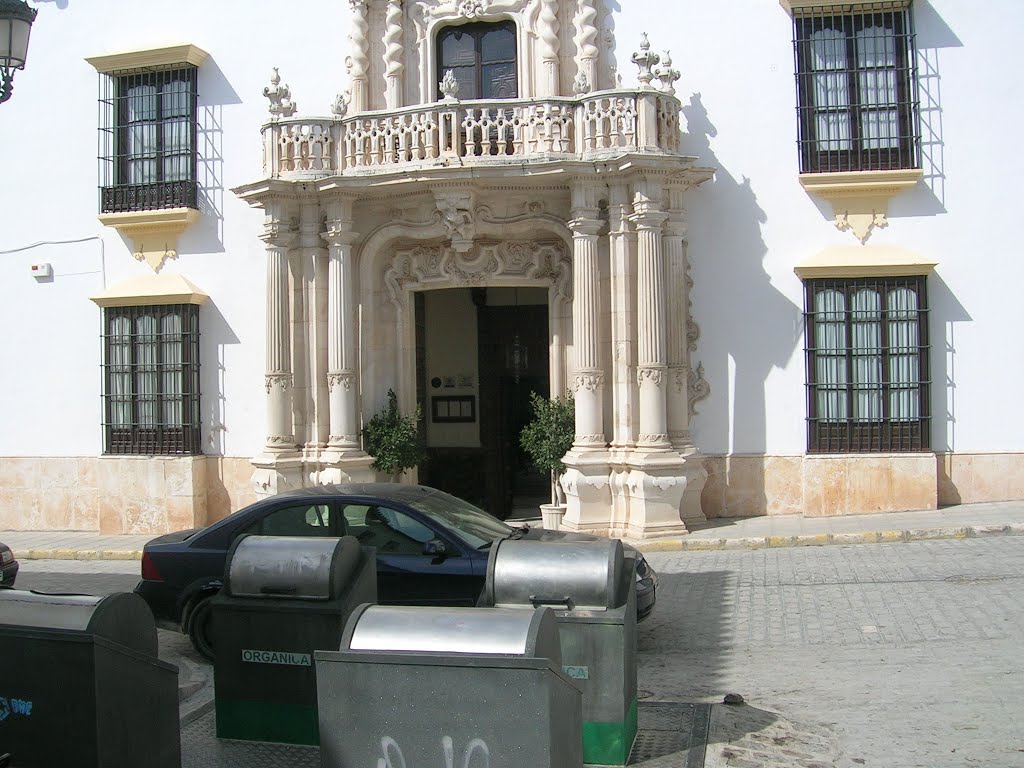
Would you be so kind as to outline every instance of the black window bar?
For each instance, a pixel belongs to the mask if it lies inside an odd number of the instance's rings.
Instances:
[[[794,54],[796,75],[800,168],[803,173],[920,168],[920,138],[915,37],[912,13],[907,2],[872,2],[859,8],[827,5],[804,8],[794,16]]]
[[[104,453],[114,455],[200,455],[199,311],[195,304],[108,308],[104,310],[103,344],[104,348],[103,381]]]
[[[805,349],[807,376],[807,444],[809,453],[863,453],[916,452],[929,450],[931,420],[928,309],[924,276],[894,278],[814,279],[805,281]]]
[[[110,73],[100,76],[99,113],[99,147],[100,209],[102,213],[126,212],[184,207],[198,209],[197,160],[197,66],[186,66],[181,68]]]

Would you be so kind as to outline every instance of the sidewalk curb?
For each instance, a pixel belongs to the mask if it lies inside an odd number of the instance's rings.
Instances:
[[[954,526],[913,529],[883,530],[843,533],[826,533],[725,538],[697,537],[690,539],[666,539],[646,541],[629,540],[630,544],[645,552],[739,550],[788,547],[907,542],[931,540],[978,538],[1005,535],[1024,535],[1024,523],[1003,525]],[[62,548],[47,549],[35,548],[16,553],[20,560],[141,560],[143,550],[106,549],[101,550]]]
[[[976,538],[1003,535],[1024,535],[1024,524],[1007,525],[955,526],[917,529],[887,530],[841,533],[825,533],[756,537],[679,539],[630,542],[643,552],[699,551],[731,550],[875,543],[887,543]]]

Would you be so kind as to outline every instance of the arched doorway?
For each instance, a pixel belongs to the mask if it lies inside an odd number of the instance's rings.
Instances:
[[[549,500],[548,478],[532,466],[519,445],[519,434],[531,416],[530,392],[549,395],[549,309],[547,288],[502,286],[486,288],[451,288],[416,293],[416,366],[417,398],[424,416],[424,433],[429,457],[418,473],[421,481],[476,503],[501,518],[537,516],[537,506]]]

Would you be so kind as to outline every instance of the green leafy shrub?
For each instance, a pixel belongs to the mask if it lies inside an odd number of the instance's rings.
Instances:
[[[562,459],[572,446],[575,435],[575,403],[571,392],[567,391],[564,398],[545,399],[535,392],[531,394],[530,399],[534,414],[532,420],[525,426],[520,435],[520,444],[535,466],[541,471],[549,473],[551,482],[552,504],[564,504],[564,495],[558,480],[565,469]]]
[[[396,482],[405,470],[416,466],[426,458],[426,451],[420,440],[418,426],[421,416],[419,406],[412,415],[402,415],[398,408],[397,397],[393,390],[389,389],[387,407],[372,417],[363,430],[364,450],[375,458],[371,468],[388,475]]]

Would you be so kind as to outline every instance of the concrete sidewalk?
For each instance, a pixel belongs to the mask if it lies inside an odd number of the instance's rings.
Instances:
[[[939,510],[816,518],[797,516],[766,516],[747,518],[716,518],[702,524],[686,535],[631,542],[643,551],[669,551],[734,549],[967,538],[991,535],[1024,534],[1024,501],[951,505]],[[0,531],[0,540],[10,546],[19,559],[73,559],[140,560],[143,545],[155,536],[151,534],[114,535],[86,532],[62,532]],[[540,525],[539,521],[530,521],[530,525]]]

